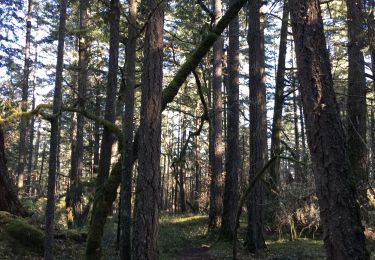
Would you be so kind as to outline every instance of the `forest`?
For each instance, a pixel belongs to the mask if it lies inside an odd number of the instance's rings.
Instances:
[[[0,259],[102,259],[141,260],[174,259],[190,260],[237,259],[301,260],[306,259],[360,260],[375,259],[375,0],[42,0],[0,0]]]

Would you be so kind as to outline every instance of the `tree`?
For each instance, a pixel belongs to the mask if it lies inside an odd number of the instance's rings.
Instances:
[[[0,128],[0,211],[7,211],[13,214],[17,215],[26,216],[26,212],[18,199],[16,194],[12,188],[12,185],[9,180],[6,163],[7,161],[5,154],[4,139],[4,134],[1,126]]]
[[[126,74],[125,78],[126,82],[126,86],[124,95],[125,107],[125,111],[123,112],[122,127],[124,137],[123,142],[123,154],[121,188],[121,228],[120,247],[121,259],[131,260],[131,221],[132,217],[131,208],[132,181],[133,159],[134,113],[134,91],[136,78],[135,77],[137,38],[137,31],[134,26],[137,20],[137,0],[129,0],[129,16],[128,35],[126,49]]]
[[[45,212],[46,218],[45,238],[44,247],[44,258],[47,260],[53,259],[53,249],[54,227],[55,196],[56,175],[59,137],[59,116],[61,112],[62,96],[63,67],[65,31],[66,21],[67,0],[61,0],[60,5],[59,32],[58,30],[58,47],[55,84],[53,103],[53,116],[50,120],[51,125],[50,146],[49,159],[48,182],[47,198],[46,213]]]
[[[235,225],[236,213],[238,202],[238,177],[240,170],[240,159],[241,161],[239,145],[239,16],[237,15],[229,25],[228,67],[227,109],[227,133],[226,144],[225,181],[225,185],[223,203],[223,213],[221,229],[221,236],[226,239],[233,239]],[[229,3],[234,4],[233,0]]]
[[[106,91],[106,95],[105,112],[104,119],[110,122],[115,122],[116,112],[115,110],[116,106],[117,78],[118,68],[119,44],[120,34],[119,35],[120,12],[120,5],[119,0],[111,0],[110,5],[109,15],[110,35],[109,62],[108,67],[108,78]],[[112,132],[106,127],[104,127],[102,138],[100,153],[99,168],[97,180],[97,187],[101,187],[106,179],[107,179],[110,171],[112,151],[112,146],[114,142],[114,137]]]
[[[158,259],[158,253],[157,244],[159,228],[159,215],[160,155],[162,95],[163,55],[163,36],[164,14],[164,5],[155,0],[148,0],[144,3],[149,13],[152,12],[145,29],[145,38],[142,80],[141,116],[139,133],[138,168],[134,214],[134,259],[145,259],[149,260]]]
[[[317,193],[320,209],[320,215],[324,232],[324,241],[328,259],[370,259],[366,249],[358,204],[356,200],[355,188],[352,181],[353,177],[348,154],[347,142],[339,114],[334,90],[330,64],[325,39],[319,1],[313,0],[302,1],[290,0],[293,33],[300,84],[299,90],[302,96],[308,142],[311,154]]]
[[[73,221],[76,227],[81,228],[83,225],[82,220],[83,212],[83,208],[80,204],[81,196],[82,196],[81,191],[80,176],[82,175],[84,142],[84,116],[80,113],[77,114],[76,134],[71,158],[70,181],[70,185],[67,192],[66,201],[66,208],[67,212],[71,212],[73,217]],[[78,40],[78,66],[79,70],[78,74],[78,106],[80,110],[85,110],[86,91],[88,79],[88,66],[89,52],[88,54],[89,44],[87,34],[88,13],[87,13],[89,4],[88,0],[80,0],[79,5],[79,26],[80,28]],[[69,227],[72,228],[72,222]],[[68,227],[69,225],[69,219],[68,221]]]
[[[21,109],[23,112],[27,111],[28,103],[27,105],[29,90],[29,79],[31,63],[30,56],[31,35],[32,23],[31,25],[32,16],[33,0],[28,0],[28,6],[26,26],[26,40],[24,52],[24,64],[22,84],[22,96]],[[19,148],[17,172],[18,182],[18,188],[23,188],[24,182],[24,170],[26,162],[26,139],[27,135],[25,135],[27,128],[27,124],[28,120],[22,117],[20,121]]]
[[[214,229],[219,227],[222,214],[222,180],[223,156],[222,133],[222,112],[223,108],[222,95],[222,70],[223,48],[224,43],[222,37],[219,37],[213,45],[213,68],[212,91],[213,98],[212,107],[212,115],[210,121],[210,135],[209,146],[211,174],[210,195],[209,224],[209,229]],[[213,0],[213,7],[214,23],[216,26],[222,15],[221,11],[222,7],[221,0]]]
[[[271,155],[272,157],[280,154],[280,150],[282,126],[282,115],[284,99],[285,77],[285,66],[287,46],[288,26],[288,21],[289,11],[288,0],[285,0],[283,8],[282,23],[280,33],[279,58],[278,56],[277,72],[276,76],[275,93],[274,110],[272,123],[271,144]],[[280,173],[280,160],[278,157],[275,161],[274,165],[271,166],[270,173],[273,183],[276,187],[279,185]]]
[[[266,110],[266,98],[264,48],[264,24],[262,15],[260,10],[262,5],[262,1],[251,1],[248,7],[248,15],[250,23],[248,30],[249,58],[250,116],[250,162],[249,179],[253,178],[264,166],[266,162],[267,152],[267,133]],[[265,241],[263,235],[264,224],[263,221],[264,216],[262,203],[264,203],[264,192],[262,184],[258,182],[255,186],[249,197],[248,204],[248,223],[246,241],[246,247],[250,252],[254,252],[258,249],[265,247]]]
[[[348,47],[348,57],[349,69],[348,74],[347,119],[347,134],[348,132],[349,157],[358,192],[358,197],[363,209],[367,207],[368,203],[367,193],[368,171],[368,158],[366,140],[367,114],[367,107],[366,98],[367,90],[365,74],[364,56],[362,50],[364,40],[362,36],[363,32],[363,24],[362,1],[356,0],[346,0],[347,12],[348,36],[349,40]],[[362,211],[364,215],[366,211]]]

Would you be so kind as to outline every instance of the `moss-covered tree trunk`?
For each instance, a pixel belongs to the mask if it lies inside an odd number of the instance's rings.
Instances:
[[[6,165],[6,161],[4,142],[4,134],[2,129],[0,125],[0,211],[6,211],[16,215],[25,216],[26,212],[19,201],[15,192],[13,189],[9,179]]]

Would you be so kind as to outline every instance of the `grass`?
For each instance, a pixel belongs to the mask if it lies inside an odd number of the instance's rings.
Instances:
[[[200,215],[196,216],[188,215],[178,216],[164,215],[161,220],[159,247],[161,256],[160,260],[179,259],[178,255],[181,250],[185,248],[191,248],[210,247],[209,253],[217,259],[232,259],[232,244],[228,242],[218,240],[218,234],[208,234],[207,229],[207,217]],[[238,253],[239,259],[283,259],[287,260],[302,259],[325,259],[323,244],[322,240],[302,239],[296,241],[280,240],[270,237],[266,242],[267,248],[257,253],[256,255],[247,253],[243,247],[243,239],[238,244]],[[239,235],[242,239],[245,234],[246,220],[244,217],[241,221],[241,225]]]

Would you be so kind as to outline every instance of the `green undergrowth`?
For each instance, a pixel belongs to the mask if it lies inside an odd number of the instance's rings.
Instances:
[[[208,253],[216,259],[232,259],[232,243],[218,240],[218,233],[208,233],[207,226],[208,217],[200,215],[181,215],[179,216],[165,215],[161,219],[160,236],[159,245],[160,254],[162,260],[179,259],[179,252],[188,248],[192,248],[209,247]],[[243,247],[243,238],[245,234],[246,218],[242,216],[240,224],[238,248],[238,259],[282,259],[286,260],[303,259],[325,259],[323,244],[322,240],[302,239],[296,241],[282,240],[278,240],[273,237],[269,237],[266,242],[268,247],[254,255],[246,252]]]

